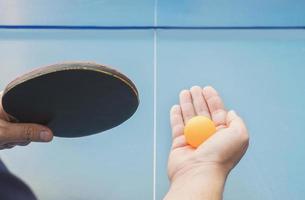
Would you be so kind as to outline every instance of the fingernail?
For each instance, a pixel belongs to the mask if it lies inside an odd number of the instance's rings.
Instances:
[[[49,132],[44,130],[45,131],[41,131],[40,134],[40,139],[43,141],[47,141],[45,142],[50,141],[50,133]]]

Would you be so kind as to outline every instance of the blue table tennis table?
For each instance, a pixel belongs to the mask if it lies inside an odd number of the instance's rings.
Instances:
[[[17,76],[37,67],[64,61],[92,61],[112,66],[129,76],[137,86],[140,94],[140,106],[133,117],[120,126],[97,135],[76,139],[55,138],[53,142],[48,144],[32,144],[26,147],[18,147],[0,152],[0,156],[8,168],[30,186],[39,199],[48,200],[59,199],[63,200],[104,199],[122,200],[145,199],[159,200],[163,198],[169,186],[167,175],[167,159],[171,143],[169,120],[169,110],[172,105],[177,103],[179,91],[195,85],[213,85],[223,97],[227,108],[236,110],[245,120],[249,128],[251,140],[247,154],[229,176],[225,190],[224,199],[229,200],[287,200],[299,200],[305,198],[305,29],[305,0],[254,0],[183,0],[179,1],[163,0],[134,0],[130,1],[118,0],[107,1],[87,0],[70,1],[66,0],[31,0],[25,1],[9,0],[0,0],[0,85],[2,89]]]

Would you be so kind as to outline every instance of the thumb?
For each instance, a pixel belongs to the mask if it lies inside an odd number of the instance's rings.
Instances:
[[[16,141],[21,142],[25,141],[44,142],[50,142],[53,138],[53,134],[51,130],[47,127],[40,125],[36,124],[24,123],[8,123],[6,130],[7,134],[6,132],[7,141],[11,141],[14,142]]]
[[[244,122],[243,122],[242,118],[241,118],[237,115],[235,111],[232,110],[228,112],[226,121],[227,125],[227,127],[235,130],[239,132],[240,133],[247,133],[247,129]]]

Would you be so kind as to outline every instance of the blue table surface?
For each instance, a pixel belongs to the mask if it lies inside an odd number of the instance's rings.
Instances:
[[[140,94],[140,106],[133,117],[118,127],[97,135],[75,139],[55,138],[53,142],[48,144],[35,143],[28,146],[1,151],[0,155],[10,170],[23,179],[34,191],[40,199],[48,200],[93,199],[114,199],[118,200],[145,199],[162,199],[169,186],[166,171],[167,160],[171,141],[168,111],[172,105],[178,103],[178,94],[180,90],[189,88],[193,85],[213,85],[223,97],[227,108],[236,110],[245,120],[249,129],[251,140],[248,152],[228,178],[224,196],[228,200],[236,200],[284,199],[297,200],[305,198],[305,155],[304,151],[305,141],[305,30],[299,29],[258,30],[254,29],[244,30],[57,30],[7,29],[1,28],[0,33],[0,85],[2,89],[15,77],[37,67],[64,61],[93,61],[112,66],[129,76],[137,86]],[[4,25],[23,25],[152,26],[156,25],[179,26],[305,26],[305,1],[298,0],[290,1],[248,1],[235,0],[230,2],[224,1],[193,0],[176,2],[167,0],[157,2],[151,1],[99,1],[79,0],[72,3],[66,0],[42,1],[29,1],[25,2],[0,0],[0,27]]]
[[[236,0],[181,0],[177,1],[171,0],[134,0],[130,1],[120,0],[78,0],[74,1],[64,0],[31,0],[25,1],[9,0],[0,0],[0,24],[5,25],[88,25],[111,26],[130,25],[145,26],[158,24],[158,25],[181,26],[305,26],[305,14],[304,10],[305,4],[304,0]]]

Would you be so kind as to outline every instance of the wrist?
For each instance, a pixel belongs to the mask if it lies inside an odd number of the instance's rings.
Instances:
[[[181,171],[175,175],[171,181],[171,185],[168,194],[166,195],[165,200],[172,200],[187,199],[198,200],[196,199],[205,200],[217,200],[222,199],[222,195],[225,183],[229,170],[219,166],[215,165],[210,165],[204,166],[193,166],[192,168]]]

